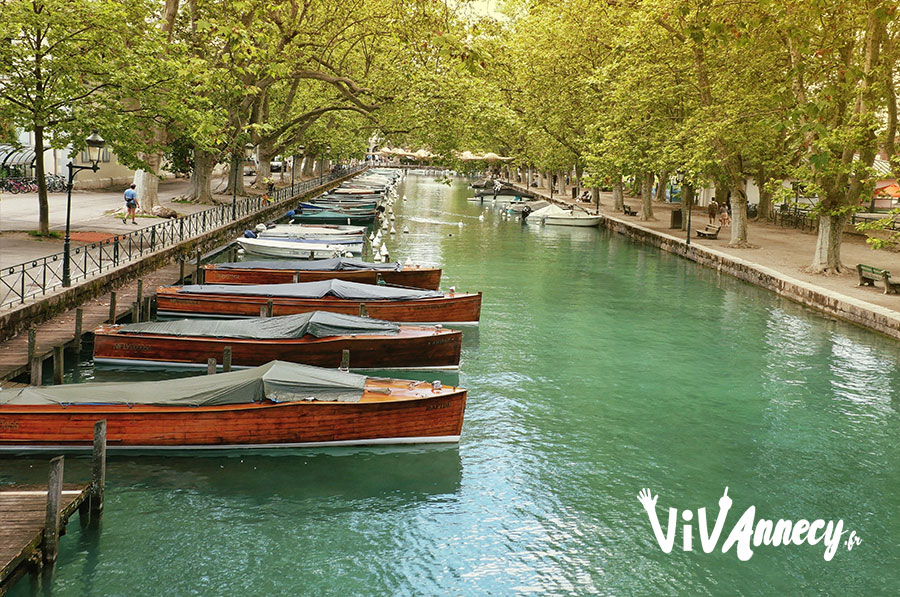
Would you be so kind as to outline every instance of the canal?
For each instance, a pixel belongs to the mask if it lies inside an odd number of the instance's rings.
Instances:
[[[470,202],[464,180],[449,185],[411,174],[400,189],[395,236],[387,240],[393,260],[444,265],[444,287],[485,292],[481,326],[466,329],[459,383],[470,390],[466,419],[459,447],[344,448],[218,456],[110,456],[106,508],[100,533],[80,528],[75,517],[60,545],[59,564],[51,579],[20,582],[12,595],[191,594],[440,595],[527,594],[898,594],[900,562],[900,364],[897,342],[819,315],[762,290],[602,230],[525,227],[489,205]],[[824,545],[759,546],[747,562],[720,548],[742,513],[755,505],[757,518],[843,520],[845,541],[853,530],[862,542],[850,552],[843,546],[826,562]],[[679,517],[674,551],[661,552],[637,493],[650,487],[665,531],[669,508],[716,512],[725,487],[734,503],[716,552],[704,554],[695,527],[693,552],[682,551],[683,518]],[[0,459],[0,482],[45,480],[45,458]],[[87,361],[68,374],[81,380],[158,376],[97,370]],[[68,458],[67,480],[87,475],[88,460]],[[404,374],[428,380],[456,374]]]

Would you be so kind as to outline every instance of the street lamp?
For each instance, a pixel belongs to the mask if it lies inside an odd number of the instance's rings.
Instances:
[[[677,172],[676,179],[679,184],[683,209],[687,210],[686,216],[687,220],[686,233],[686,245],[691,245],[691,218],[693,202],[693,195],[688,199],[687,194],[684,188],[684,176],[682,172]]]
[[[85,139],[90,166],[86,166],[74,165],[71,159],[67,165],[68,171],[67,198],[66,223],[65,233],[62,283],[64,287],[69,287],[71,283],[70,266],[71,259],[70,246],[71,193],[72,192],[73,182],[76,173],[82,170],[89,170],[96,172],[99,168],[99,163],[101,156],[101,152],[105,145],[104,139],[95,132]]]

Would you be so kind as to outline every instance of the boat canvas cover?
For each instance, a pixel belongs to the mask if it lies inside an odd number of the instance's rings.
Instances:
[[[221,263],[214,265],[218,269],[260,269],[283,270],[312,271],[348,271],[363,270],[402,271],[402,263],[376,263],[346,258],[330,258],[332,259],[308,260],[283,260],[261,261],[250,261]]]
[[[329,297],[352,300],[381,300],[390,301],[413,300],[443,297],[441,291],[422,290],[396,286],[363,284],[333,279],[313,282],[235,286],[222,284],[212,285],[188,285],[178,288],[178,294],[209,294],[239,296],[255,296],[315,299]]]
[[[358,335],[398,335],[400,326],[394,322],[321,311],[315,311],[310,313],[275,317],[219,320],[195,319],[139,323],[125,325],[119,328],[118,333],[132,335],[152,335],[270,340],[279,340],[300,338],[307,334],[320,338],[335,336]]]
[[[273,402],[322,401],[359,402],[365,388],[366,376],[334,370],[278,361],[273,361],[259,367],[227,373],[149,382],[125,382],[85,383],[38,387],[31,386],[15,391],[0,391],[0,413],[3,406],[42,405],[83,405],[92,404],[182,406],[209,406],[252,403],[268,400]]]

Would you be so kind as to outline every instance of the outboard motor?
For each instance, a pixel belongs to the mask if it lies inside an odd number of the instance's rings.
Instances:
[[[243,237],[253,239],[257,238],[257,235],[251,230],[245,230],[243,234]]]
[[[262,232],[266,230],[267,230],[267,226],[265,224],[261,223],[255,227],[255,231],[258,232]]]
[[[523,224],[527,217],[531,214],[532,210],[530,206],[526,205],[527,206],[524,206],[521,212],[522,216],[522,223],[523,221]]]

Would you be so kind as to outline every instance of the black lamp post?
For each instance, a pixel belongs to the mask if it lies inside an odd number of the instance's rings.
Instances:
[[[691,245],[691,220],[693,201],[693,196],[688,199],[687,194],[684,188],[684,175],[679,172],[676,179],[679,183],[683,208],[687,210],[686,216],[687,220],[686,233],[686,245]]]
[[[67,165],[68,171],[67,198],[66,223],[64,245],[64,252],[62,282],[64,287],[69,287],[71,283],[70,262],[71,262],[70,245],[71,194],[73,185],[73,181],[76,173],[82,170],[90,170],[96,172],[99,168],[99,163],[102,150],[105,145],[105,140],[95,132],[85,139],[89,160],[92,165],[86,166],[74,165],[71,159]]]

